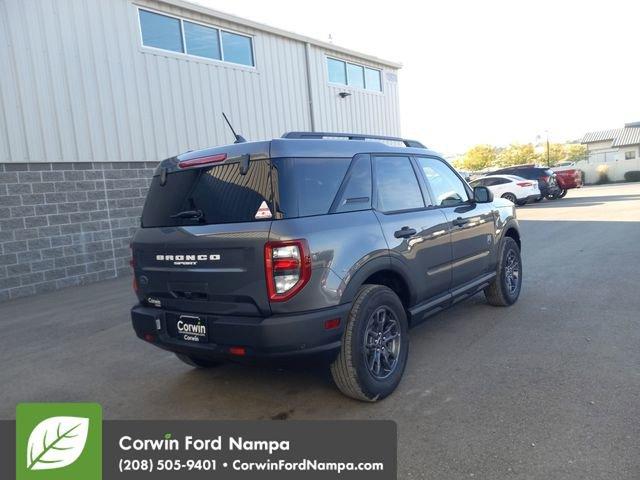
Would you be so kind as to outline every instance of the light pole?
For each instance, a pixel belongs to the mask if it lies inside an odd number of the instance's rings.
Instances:
[[[550,167],[550,148],[549,139],[548,130],[545,130],[546,136],[546,146],[547,162],[547,166]]]

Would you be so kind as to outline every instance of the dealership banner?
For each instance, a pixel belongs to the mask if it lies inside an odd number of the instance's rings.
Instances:
[[[0,421],[0,478],[23,480],[55,480],[180,479],[354,479],[392,480],[397,478],[397,434],[395,421],[173,421],[102,420],[101,406],[94,404],[22,404],[17,407],[16,421]]]

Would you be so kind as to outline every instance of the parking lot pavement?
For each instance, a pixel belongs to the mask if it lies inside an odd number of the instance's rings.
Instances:
[[[510,309],[486,306],[482,294],[434,317],[412,331],[409,364],[402,384],[394,395],[378,404],[364,404],[344,398],[332,385],[324,369],[308,366],[285,370],[231,365],[208,371],[195,371],[177,361],[174,357],[134,338],[127,312],[134,300],[128,278],[0,303],[0,418],[13,418],[16,403],[26,401],[100,401],[107,417],[121,419],[394,419],[399,425],[399,478],[463,479],[467,478],[640,479],[640,183],[572,189],[565,199],[543,202],[517,209],[523,233],[524,285],[520,301]]]

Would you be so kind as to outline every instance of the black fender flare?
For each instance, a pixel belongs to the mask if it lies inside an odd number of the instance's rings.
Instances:
[[[511,216],[505,223],[502,228],[497,242],[496,243],[498,246],[501,243],[506,235],[506,232],[512,229],[516,231],[518,238],[518,242],[520,249],[522,248],[521,243],[522,243],[521,238],[521,234],[520,229],[518,223],[516,219]]]
[[[386,256],[373,259],[361,266],[346,283],[341,299],[341,303],[348,303],[353,301],[359,289],[371,275],[381,271],[391,271],[400,276],[407,286],[409,290],[408,295],[410,305],[415,304],[417,292],[410,275],[409,269],[404,262],[390,256]]]

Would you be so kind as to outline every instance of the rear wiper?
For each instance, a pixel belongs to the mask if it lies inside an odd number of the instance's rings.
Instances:
[[[171,218],[190,219],[199,219],[203,217],[203,212],[200,210],[185,210],[187,211],[182,211],[175,214],[170,217]]]

